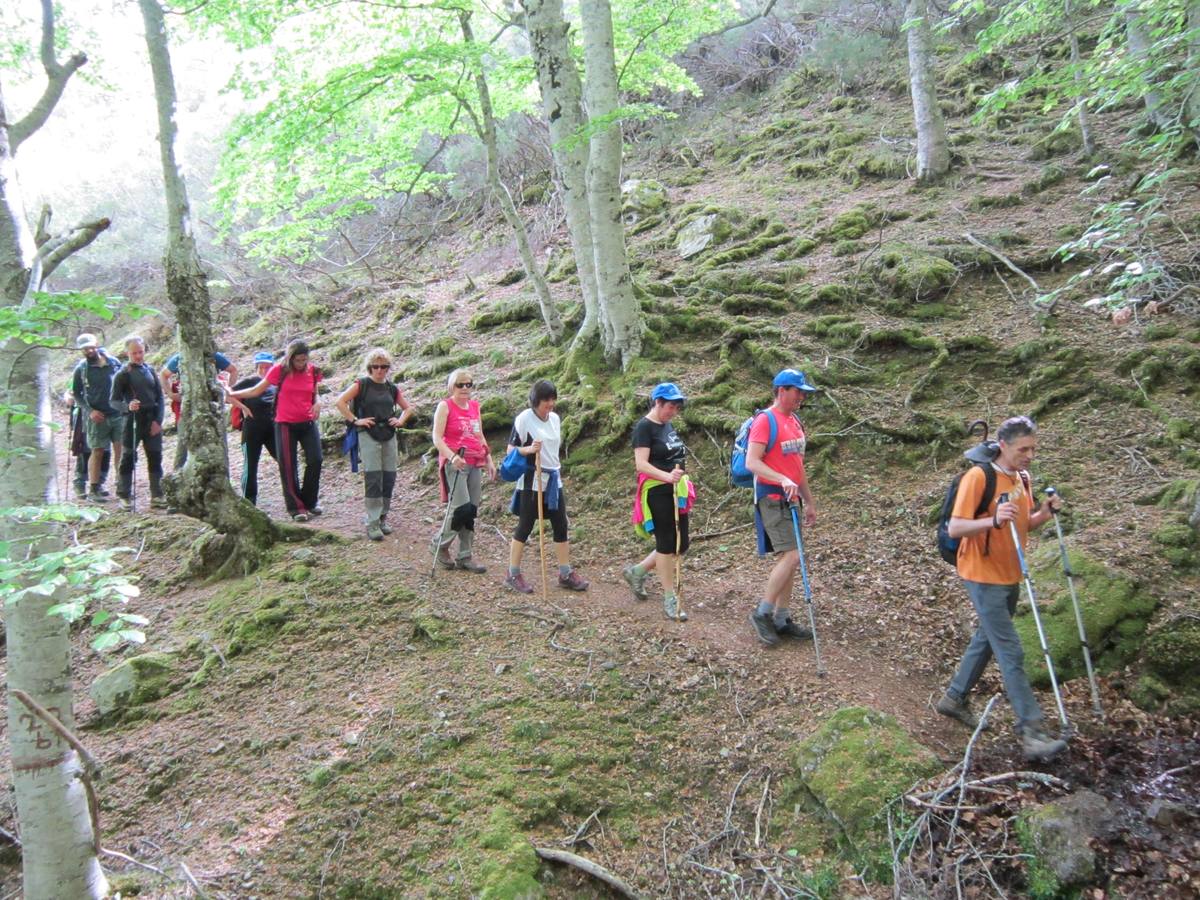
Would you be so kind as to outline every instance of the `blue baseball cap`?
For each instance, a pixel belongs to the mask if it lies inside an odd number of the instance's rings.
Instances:
[[[804,372],[792,368],[788,368],[779,372],[775,377],[773,381],[773,387],[794,387],[806,392],[816,392],[818,389],[808,381]]]
[[[675,402],[684,402],[686,398],[675,383],[668,382],[661,383],[654,388],[651,394],[651,400],[655,401],[660,400]]]
[[[274,354],[268,351],[260,351],[255,353],[254,358],[254,364],[257,365],[263,363],[272,364],[275,360]]]

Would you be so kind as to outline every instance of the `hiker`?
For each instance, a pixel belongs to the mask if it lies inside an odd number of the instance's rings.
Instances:
[[[168,358],[159,374],[169,399],[177,430],[174,464],[174,469],[178,470],[186,464],[188,454],[186,436],[183,430],[182,417],[182,379],[180,371],[181,354],[177,352]],[[216,375],[224,374],[231,385],[237,380],[238,370],[229,358],[219,351],[215,351],[213,355]]]
[[[85,417],[75,402],[74,396],[71,390],[66,390],[62,398],[68,409],[69,421],[69,454],[75,458],[73,481],[74,496],[79,501],[87,498],[88,473],[91,451],[86,442]],[[99,496],[108,498],[108,492],[105,487],[110,470],[111,450],[108,446],[103,451],[99,481]]]
[[[165,410],[165,397],[160,380],[153,367],[145,362],[146,345],[144,339],[136,335],[125,339],[128,362],[113,376],[110,401],[111,406],[124,416],[122,448],[118,468],[117,496],[122,509],[131,509],[135,459],[138,443],[142,444],[148,475],[152,508],[166,508],[162,490],[162,426]]]
[[[684,471],[686,448],[671,423],[687,400],[675,383],[661,383],[652,390],[649,411],[634,427],[632,441],[637,479],[633,516],[637,531],[655,542],[655,548],[642,561],[623,569],[623,576],[637,600],[646,601],[645,578],[652,569],[656,571],[663,589],[663,611],[667,619],[686,620],[686,613],[679,609],[674,576],[677,553],[680,557],[689,548],[688,527],[689,514],[694,498],[694,489]]]
[[[949,523],[949,536],[960,540],[957,556],[957,570],[978,617],[978,627],[945,694],[936,705],[937,711],[973,729],[979,724],[966,699],[994,654],[1000,669],[1007,697],[1013,709],[1026,758],[1048,760],[1064,750],[1067,742],[1049,737],[1044,728],[1044,717],[1023,668],[1024,650],[1011,620],[1017,605],[1022,574],[1009,522],[1015,523],[1023,546],[1028,532],[1041,526],[1062,506],[1057,495],[1035,511],[1027,470],[1036,452],[1037,430],[1033,421],[1023,415],[1003,421],[997,433],[998,453],[992,462],[975,465],[961,477]],[[986,465],[994,471],[995,483],[992,501],[980,511],[987,481]],[[1008,502],[999,503],[1000,494],[1008,494]]]
[[[96,502],[108,502],[110,493],[102,487],[109,467],[107,458],[115,459],[119,467],[124,421],[123,416],[111,405],[112,381],[122,364],[103,348],[94,334],[84,333],[78,336],[76,346],[84,354],[73,370],[71,394],[76,404],[78,420],[82,426],[87,453],[86,472],[87,490],[83,490],[78,470],[76,477],[76,494]]]
[[[270,384],[261,395],[243,400],[234,400],[231,415],[241,433],[241,447],[243,458],[241,485],[242,496],[257,506],[258,486],[258,466],[264,448],[276,460],[274,410],[277,388]],[[255,374],[242,379],[232,386],[235,392],[256,386],[265,377],[275,360],[274,353],[259,350],[254,356]]]
[[[402,427],[414,412],[414,408],[404,396],[396,384],[387,378],[393,359],[384,348],[376,347],[367,352],[364,362],[367,377],[358,377],[336,402],[337,409],[357,432],[359,452],[363,466],[367,535],[369,539],[377,541],[393,531],[386,519],[391,504],[397,469],[397,448],[396,429]],[[400,416],[394,415],[397,406],[402,410]]]
[[[560,416],[554,411],[558,392],[551,382],[543,379],[534,383],[529,394],[529,407],[518,415],[514,422],[506,454],[516,450],[530,462],[529,470],[521,478],[514,493],[512,509],[519,517],[510,546],[510,558],[506,586],[521,593],[529,594],[534,590],[521,573],[521,563],[524,550],[539,516],[538,507],[538,493],[535,484],[537,466],[531,464],[535,455],[540,460],[543,515],[550,521],[558,568],[558,585],[566,590],[585,591],[590,584],[571,567],[565,494],[562,487],[560,458],[561,436]]]
[[[323,456],[318,421],[320,413],[318,386],[322,379],[320,368],[309,364],[309,347],[305,341],[297,338],[288,344],[282,362],[275,362],[253,386],[237,390],[220,381],[230,399],[243,400],[261,397],[273,386],[277,389],[274,419],[274,441],[285,506],[293,521],[304,522],[323,513],[318,501]],[[298,445],[304,454],[304,474],[301,482],[296,457]]]
[[[816,511],[804,467],[806,436],[796,413],[817,388],[808,381],[804,372],[790,368],[779,371],[773,380],[774,401],[770,407],[754,417],[748,436],[746,467],[754,475],[755,519],[760,556],[773,551],[776,560],[765,585],[764,596],[750,615],[750,621],[759,640],[768,645],[778,644],[781,637],[810,639],[813,632],[796,624],[791,617],[788,608],[799,563],[799,551],[791,509],[792,504],[801,503],[804,527],[811,527],[816,522]]]
[[[442,501],[448,503],[452,513],[438,539],[436,562],[446,569],[459,569],[479,574],[486,572],[486,567],[473,560],[474,523],[482,496],[482,475],[485,469],[491,481],[496,479],[496,466],[484,436],[478,401],[471,398],[474,382],[469,370],[459,369],[450,373],[447,380],[448,397],[438,403],[434,415],[432,440],[439,453],[439,476]],[[449,548],[457,534],[459,542],[457,556],[452,558]]]

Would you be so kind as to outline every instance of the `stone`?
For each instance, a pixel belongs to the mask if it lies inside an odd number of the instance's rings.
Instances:
[[[305,547],[292,551],[291,558],[299,562],[311,562],[316,560],[317,556],[316,551],[311,548]]]
[[[171,693],[181,682],[176,677],[176,662],[173,654],[164,652],[154,652],[131,657],[98,676],[89,689],[89,693],[101,715],[107,716],[123,712],[135,706],[156,700]]]
[[[1181,803],[1160,798],[1153,801],[1147,811],[1147,818],[1162,828],[1171,828],[1183,819],[1192,815],[1191,811]]]
[[[1085,885],[1096,879],[1096,857],[1089,841],[1107,827],[1112,818],[1112,812],[1106,799],[1092,791],[1082,790],[1065,798],[1039,806],[1025,816],[1031,846],[1027,848],[1035,857],[1035,862],[1053,874],[1062,887]]]
[[[714,227],[719,217],[717,214],[706,214],[698,217],[680,229],[676,237],[676,248],[681,258],[687,259],[698,254],[707,248],[715,240]]]
[[[659,182],[646,179],[630,179],[621,184],[623,221],[627,224],[633,224],[650,216],[661,213],[667,205],[667,193],[665,187]]]

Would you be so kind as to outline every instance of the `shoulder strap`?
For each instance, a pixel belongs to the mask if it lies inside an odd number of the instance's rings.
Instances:
[[[986,512],[990,506],[994,498],[996,489],[997,479],[994,467],[989,463],[976,463],[977,466],[983,469],[985,478],[985,484],[979,505],[976,510],[975,517],[979,516]]]
[[[769,409],[764,411],[768,418],[769,426],[769,439],[763,454],[770,452],[777,440],[778,434],[778,424],[773,412]]]

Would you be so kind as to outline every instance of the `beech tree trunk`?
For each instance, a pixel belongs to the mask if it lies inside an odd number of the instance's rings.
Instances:
[[[545,279],[533,256],[524,222],[520,217],[507,187],[500,178],[495,118],[486,76],[481,67],[474,76],[480,104],[480,115],[476,125],[485,146],[487,180],[507,222],[514,232],[518,248],[527,276],[533,284],[544,323],[552,341],[558,343],[563,337],[563,324],[555,306]],[[467,44],[474,44],[474,38],[470,23],[471,11],[460,9],[459,16],[462,33]]]
[[[932,182],[946,174],[950,167],[950,153],[944,120],[937,101],[936,85],[932,65],[932,55],[927,0],[908,0],[905,15],[906,22],[910,88],[913,103],[915,124],[917,132],[917,179],[922,182]]]
[[[1084,86],[1084,77],[1081,67],[1081,57],[1078,37],[1073,24],[1073,13],[1070,0],[1064,0],[1064,14],[1070,30],[1069,35],[1070,52],[1073,71],[1073,80],[1077,86]],[[1081,95],[1078,101],[1077,119],[1080,128],[1082,148],[1085,157],[1090,158],[1094,156],[1097,148],[1094,139],[1085,97]]]
[[[563,12],[562,0],[523,0],[528,35],[537,72],[543,108],[551,136],[552,150],[584,305],[584,318],[573,342],[573,348],[583,347],[597,334],[601,319],[595,272],[595,261],[587,190],[588,142],[578,138],[585,125],[582,103],[582,84],[571,50],[568,25]],[[605,344],[613,343],[610,329]]]
[[[1141,17],[1135,9],[1125,12],[1126,37],[1129,48],[1133,56],[1144,62],[1149,62],[1151,43]],[[1159,90],[1155,88],[1151,77],[1146,77],[1145,107],[1149,121],[1156,130],[1164,130],[1170,126],[1171,118],[1164,106],[1163,98]]]
[[[1187,28],[1191,35],[1188,45],[1188,70],[1192,72],[1194,77],[1184,101],[1184,122],[1200,149],[1200,77],[1195,73],[1200,73],[1200,0],[1191,0],[1187,9]]]
[[[180,512],[205,521],[217,532],[197,547],[191,565],[193,573],[216,578],[249,572],[258,565],[262,553],[281,533],[266,515],[238,496],[231,488],[221,402],[214,383],[215,365],[207,278],[201,267],[193,235],[186,186],[175,157],[176,121],[176,94],[162,9],[156,0],[139,0],[154,84],[167,212],[166,290],[175,309],[180,331],[183,429],[188,443],[188,460],[183,469],[164,479],[163,487],[170,504]]]
[[[608,360],[625,368],[641,353],[643,328],[640,308],[634,293],[628,264],[621,208],[620,182],[622,155],[622,136],[619,122],[612,120],[619,108],[617,73],[615,64],[611,9],[608,0],[584,0],[580,3],[585,62],[585,102],[591,123],[606,122],[591,135],[587,173],[587,190],[600,309],[611,330],[602,330],[604,354]]]
[[[56,900],[60,898],[100,898],[108,895],[108,885],[99,865],[78,753],[14,698],[13,689],[21,689],[73,730],[69,626],[62,617],[47,615],[47,610],[67,597],[30,593],[4,609],[7,648],[8,730],[11,750],[12,776],[22,848],[23,886],[25,900]],[[0,414],[0,446],[28,452],[0,454],[0,508],[49,505],[57,495],[48,358],[45,349],[10,340],[0,344],[0,405],[22,407],[36,418],[27,423],[7,412]],[[46,121],[72,72],[87,59],[80,54],[73,58],[69,72],[54,59],[54,21],[51,0],[43,0],[42,60],[49,84],[36,110],[14,125],[0,88],[0,305],[23,306],[40,283],[42,266],[16,179],[15,147]],[[0,518],[0,538],[8,542],[15,558],[62,549],[62,539],[57,527],[41,523],[21,525],[6,516]]]

